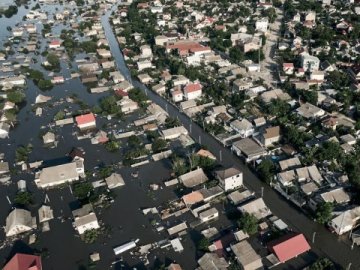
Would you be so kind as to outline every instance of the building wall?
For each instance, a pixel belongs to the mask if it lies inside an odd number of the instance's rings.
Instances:
[[[92,121],[94,122],[91,122],[79,125],[77,126],[81,129],[86,129],[96,127],[96,121]]]
[[[92,221],[94,222],[91,222],[87,224],[80,226],[76,227],[76,228],[80,235],[81,234],[85,233],[85,231],[93,229],[97,229],[100,228],[100,227],[97,221]]]
[[[240,174],[230,177],[220,181],[220,182],[223,187],[225,191],[227,191],[241,187],[243,184],[243,175],[241,172]]]
[[[202,91],[200,90],[201,91],[196,91],[188,93],[185,93],[185,98],[188,100],[190,100],[198,98],[202,95]]]

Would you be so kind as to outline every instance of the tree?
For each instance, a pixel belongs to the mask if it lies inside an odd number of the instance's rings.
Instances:
[[[33,198],[32,194],[26,191],[21,191],[16,194],[14,201],[15,203],[22,206],[26,206],[32,204],[33,200]]]
[[[121,111],[120,107],[117,104],[118,99],[113,95],[112,96],[104,97],[104,98],[100,100],[100,106],[101,110],[109,115],[114,115],[118,117],[120,117],[124,114]]]
[[[167,143],[164,139],[158,138],[154,139],[154,140],[152,144],[152,149],[154,153],[157,153],[162,151],[162,150],[166,149],[167,145]]]
[[[186,163],[184,159],[177,156],[174,156],[172,160],[172,169],[175,174],[175,175],[179,176],[186,173],[188,169],[187,168]]]
[[[59,70],[60,68],[60,61],[59,57],[55,54],[53,53],[49,53],[47,56],[47,60],[50,65],[51,65],[51,69],[54,69]]]
[[[16,104],[22,103],[25,99],[25,93],[24,95],[23,91],[17,90],[15,91],[9,92],[7,95],[7,97],[8,101],[12,102]]]
[[[117,152],[119,150],[120,146],[119,142],[111,140],[109,141],[105,144],[105,146],[106,150],[110,152]]]
[[[254,215],[248,213],[244,213],[238,222],[240,227],[242,230],[250,235],[254,234],[257,232],[258,228],[258,221]]]
[[[48,80],[43,79],[39,80],[39,81],[37,85],[40,88],[38,89],[45,90],[49,90],[53,88],[53,83],[50,81],[52,80]]]
[[[165,121],[165,127],[167,128],[171,128],[175,127],[180,126],[181,123],[180,122],[178,118],[168,117]]]
[[[130,99],[138,103],[141,107],[145,107],[147,103],[146,104],[147,98],[147,97],[145,93],[140,89],[138,88],[134,88],[128,92],[129,96]]]
[[[317,206],[316,213],[316,221],[321,224],[325,224],[330,221],[331,217],[332,217],[333,205],[332,203],[328,202],[322,202]]]
[[[76,183],[73,188],[73,193],[75,197],[82,201],[83,200],[89,199],[92,194],[94,190],[93,186],[90,183],[86,182],[82,182],[80,183]]]
[[[129,137],[127,141],[128,145],[130,148],[134,148],[137,149],[141,147],[142,143],[141,139],[135,135],[133,135]]]
[[[243,53],[239,47],[235,46],[235,47],[230,48],[229,52],[229,56],[232,61],[236,63],[239,62],[243,61],[244,59],[244,55]]]
[[[21,146],[16,149],[15,157],[17,162],[24,162],[28,161],[28,157],[31,152],[32,152],[33,146],[30,144],[26,145],[28,146]]]
[[[62,111],[58,111],[54,116],[54,121],[56,121],[61,120],[65,118],[65,112],[61,110]]]
[[[98,239],[99,235],[100,235],[99,230],[93,229],[89,230],[86,230],[83,235],[83,239],[85,243],[89,244],[93,243]]]
[[[334,264],[330,259],[326,258],[321,258],[317,260],[316,259],[315,263],[314,263],[310,266],[310,270],[335,270],[336,268]]]
[[[275,172],[275,164],[269,159],[265,159],[258,165],[257,170],[258,173],[262,181],[269,184],[272,180],[274,178]]]
[[[198,250],[206,252],[209,251],[210,241],[205,237],[201,238],[197,243],[197,248]]]

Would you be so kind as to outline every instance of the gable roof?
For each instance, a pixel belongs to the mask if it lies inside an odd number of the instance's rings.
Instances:
[[[234,167],[229,167],[231,168],[222,169],[224,170],[219,170],[215,172],[217,176],[221,179],[223,179],[223,180],[234,176],[242,173],[241,171]]]
[[[94,121],[95,121],[95,117],[93,113],[88,113],[88,114],[77,116],[75,119],[77,123],[77,125],[81,125],[90,123]]]
[[[269,244],[268,248],[269,246],[270,251],[274,253],[278,258],[280,262],[284,262],[289,260],[311,249],[303,234],[288,234],[290,235],[285,235],[285,236],[270,243]]]
[[[32,255],[18,253],[4,266],[3,270],[42,270],[42,268],[41,257]]]

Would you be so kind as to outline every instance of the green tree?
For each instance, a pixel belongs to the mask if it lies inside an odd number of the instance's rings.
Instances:
[[[82,236],[85,243],[90,244],[94,243],[98,238],[100,234],[99,230],[93,229],[89,230],[86,230],[83,235],[84,236]]]
[[[179,176],[186,173],[188,169],[186,163],[184,159],[176,156],[174,156],[172,160],[172,169],[175,174],[175,175]]]
[[[58,70],[60,69],[60,61],[59,57],[55,54],[53,53],[49,53],[47,56],[47,60],[50,65],[51,65],[51,69]]]
[[[37,85],[40,88],[38,89],[45,90],[49,90],[53,88],[53,83],[50,81],[52,80],[48,80],[43,79],[39,80],[39,81]]]
[[[181,124],[178,118],[169,117],[165,120],[165,124],[166,128],[171,128],[176,127],[181,125]]]
[[[321,258],[317,260],[310,266],[309,270],[335,270],[336,268],[334,264],[330,259],[326,258]]]
[[[25,95],[23,91],[17,90],[15,91],[9,92],[7,95],[7,99],[11,102],[12,102],[16,104],[22,103],[25,99]]]
[[[210,242],[206,237],[202,237],[197,243],[197,248],[198,250],[206,252],[209,251]]]
[[[244,213],[238,222],[239,225],[242,230],[250,235],[252,235],[256,233],[258,229],[258,221],[254,215],[248,213]]]
[[[134,88],[128,92],[129,96],[130,99],[138,103],[141,107],[145,107],[147,103],[146,102],[148,99],[146,95],[142,90],[138,88]]]
[[[269,184],[271,182],[274,177],[276,168],[274,163],[269,159],[264,159],[257,167],[257,171],[262,181],[263,181]]]
[[[31,144],[26,145],[28,146],[21,146],[16,149],[15,156],[17,162],[26,162],[28,161],[28,157],[32,151],[33,147]]]
[[[128,145],[130,148],[134,148],[137,149],[141,147],[143,143],[142,143],[141,139],[137,136],[135,135],[133,135],[129,137],[127,141]]]
[[[117,152],[119,150],[120,146],[119,142],[111,140],[109,141],[105,144],[105,146],[106,150],[110,152]]]
[[[18,192],[15,197],[14,202],[19,205],[23,206],[27,206],[33,203],[33,198],[32,194],[26,191],[22,191],[24,192]]]
[[[154,140],[152,144],[152,149],[154,153],[157,153],[162,151],[166,149],[167,147],[167,143],[164,139],[158,138],[154,139]]]
[[[316,221],[321,224],[325,224],[330,221],[331,217],[332,217],[333,205],[332,203],[328,202],[323,202],[318,205],[316,211]]]
[[[65,118],[65,112],[61,110],[57,112],[54,116],[54,121],[56,121],[61,120]]]
[[[79,183],[74,184],[73,188],[73,192],[74,196],[78,198],[80,200],[85,200],[90,198],[90,197],[93,193],[94,190],[93,185],[87,182],[81,182]]]

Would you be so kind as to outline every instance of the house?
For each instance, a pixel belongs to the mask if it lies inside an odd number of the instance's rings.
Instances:
[[[199,217],[202,223],[203,222],[207,222],[212,220],[218,218],[219,214],[218,210],[217,209],[213,207],[213,208],[208,209],[199,213]]]
[[[262,93],[260,97],[264,103],[270,103],[272,100],[277,99],[285,101],[291,100],[291,98],[289,94],[285,92],[284,92],[280,89],[274,89],[272,90],[266,91]]]
[[[171,263],[167,268],[166,270],[182,270],[181,266],[179,264]]]
[[[258,31],[266,33],[268,28],[269,22],[268,18],[262,18],[258,20],[255,23],[255,29]]]
[[[264,133],[261,135],[260,140],[262,144],[266,147],[273,145],[275,143],[279,142],[281,136],[280,135],[280,127],[278,126],[274,126],[276,127],[271,127],[266,129]]]
[[[141,57],[144,58],[151,58],[153,54],[152,53],[151,47],[148,45],[143,45],[140,47]]]
[[[97,218],[95,214],[91,205],[92,204],[87,204],[85,205],[84,205],[80,208],[73,211],[72,212],[74,219],[73,225],[80,235],[85,233],[85,231],[100,228]]]
[[[346,210],[339,214],[331,220],[328,224],[331,229],[336,233],[339,235],[341,235],[347,232],[352,230],[357,224],[360,219],[360,206],[356,206],[351,209],[347,210]]]
[[[256,199],[251,201],[237,208],[240,212],[245,213],[251,214],[255,216],[258,220],[262,219],[272,214],[270,210],[266,205],[262,198],[258,198]]]
[[[8,137],[10,129],[10,125],[4,122],[1,122],[0,125],[0,138],[3,139]]]
[[[219,257],[216,253],[205,253],[198,261],[199,266],[199,270],[225,270],[227,269],[229,265],[226,260],[222,257]]]
[[[283,63],[283,70],[286,75],[292,75],[294,72],[294,64],[292,63]]]
[[[230,123],[230,127],[238,133],[239,133],[240,137],[242,138],[246,138],[250,136],[254,133],[254,128],[251,122],[250,122],[245,118],[240,121],[241,120],[235,120]]]
[[[239,156],[243,156],[247,162],[258,159],[259,158],[267,154],[267,151],[261,146],[251,138],[244,138],[244,139],[234,142],[233,141],[232,147],[231,149]]]
[[[320,193],[316,196],[313,199],[312,197],[309,201],[309,207],[315,211],[318,205],[322,203],[333,203],[338,205],[345,204],[349,203],[351,199],[350,195],[345,191],[343,187],[339,187],[334,189]]]
[[[116,173],[112,173],[109,177],[105,178],[105,181],[109,189],[113,189],[119,187],[124,186],[125,184],[123,177],[120,174]]]
[[[183,91],[182,93],[181,89],[177,88],[174,88],[171,92],[173,102],[179,102],[183,101]]]
[[[186,128],[182,126],[178,126],[178,127],[171,128],[164,130],[161,131],[161,132],[163,139],[167,140],[171,140],[179,138],[182,135],[187,135],[188,133],[187,129]]]
[[[0,174],[5,174],[10,172],[9,167],[9,166],[8,162],[5,162],[1,161],[0,164]]]
[[[31,212],[23,209],[16,208],[10,212],[6,219],[5,233],[7,237],[9,237],[17,235],[31,230],[35,228],[36,228],[36,218],[31,217]]]
[[[53,219],[54,218],[53,211],[50,206],[44,205],[42,205],[38,210],[39,222],[42,223]]]
[[[121,111],[125,114],[128,114],[133,112],[140,108],[139,107],[138,103],[134,101],[129,98],[125,98],[125,97],[118,101],[117,100],[117,105],[121,107]]]
[[[200,149],[196,154],[197,156],[210,159],[212,160],[216,160],[216,157],[209,151],[204,149]]]
[[[48,133],[44,134],[42,138],[43,138],[43,140],[44,144],[50,144],[55,142],[55,134],[51,132],[46,132]]]
[[[230,168],[219,170],[215,172],[215,176],[219,181],[221,187],[226,191],[236,189],[242,186],[243,184],[243,174],[241,171],[234,167],[230,167]]]
[[[182,175],[178,177],[180,183],[181,183],[185,186],[190,188],[204,183],[209,180],[208,179],[202,168],[198,168],[198,169],[191,171]]]
[[[240,79],[238,79],[233,82],[233,91],[241,91],[246,90],[252,87],[253,85],[252,81],[248,80]]]
[[[61,84],[65,82],[65,80],[63,76],[56,76],[50,81],[54,84]]]
[[[303,104],[298,108],[296,110],[299,115],[307,119],[315,119],[317,118],[325,115],[325,111],[312,104],[307,102],[308,103]]]
[[[155,39],[155,45],[159,46],[163,46],[168,42],[169,38],[165,36],[159,35],[161,36],[156,36]]]
[[[36,185],[40,188],[45,188],[52,187],[71,182],[79,180],[79,178],[84,176],[84,163],[82,159],[77,159],[72,162],[60,165],[49,167],[44,168],[39,172],[35,173],[35,181]]]
[[[91,138],[91,143],[94,144],[103,144],[109,141],[109,139],[106,132],[102,130],[100,130],[94,135],[95,136]]]
[[[59,40],[52,40],[49,45],[49,48],[52,49],[56,49],[61,47],[61,41]]]
[[[184,90],[184,96],[186,100],[191,100],[196,99],[200,97],[201,97],[202,93],[202,85],[198,83],[193,83],[185,86],[183,92]]]
[[[110,72],[110,76],[115,84],[117,84],[123,82],[125,78],[124,77],[119,71],[113,71],[115,72]]]
[[[75,120],[79,129],[82,130],[86,130],[94,128],[96,128],[96,122],[95,115],[92,113],[87,113],[89,114],[81,115],[76,117]]]
[[[253,198],[255,193],[250,191],[246,189],[247,190],[241,191],[237,190],[232,192],[231,193],[227,195],[227,197],[232,204],[235,205],[239,205],[239,204],[244,202],[248,200]]]
[[[325,76],[325,72],[324,71],[316,70],[318,71],[313,71],[310,75],[310,80],[316,81],[320,81],[320,82],[324,81]]]
[[[311,72],[319,70],[320,62],[319,58],[312,56],[307,53],[303,53],[301,56],[301,66],[305,71],[309,71]]]
[[[44,269],[42,267],[41,256],[30,255],[28,254],[16,253],[11,259],[2,269],[5,270],[40,270]]]
[[[193,191],[193,192],[187,194],[183,196],[182,197],[183,202],[184,200],[185,205],[190,206],[194,204],[196,204],[203,201],[204,199],[204,198],[201,192],[197,191]]]
[[[152,66],[152,62],[149,60],[144,60],[142,61],[138,61],[137,63],[137,67],[139,71],[149,68],[150,68],[154,67]]]
[[[237,261],[240,265],[242,270],[253,270],[262,269],[263,265],[261,256],[254,250],[248,241],[244,240],[243,241],[236,243],[238,244],[231,245],[231,249],[235,256]]]
[[[360,64],[356,64],[358,65],[354,65],[347,70],[348,73],[353,80],[359,82],[360,80]]]
[[[268,244],[268,248],[278,259],[282,263],[286,262],[310,250],[311,248],[305,238],[303,234],[295,233],[291,233],[273,241]]]
[[[283,171],[293,169],[302,166],[302,165],[298,157],[295,157],[280,161],[279,160],[279,165],[281,169],[281,171]]]
[[[97,53],[100,57],[105,58],[111,58],[112,56],[111,51],[110,51],[106,49],[97,49]]]

